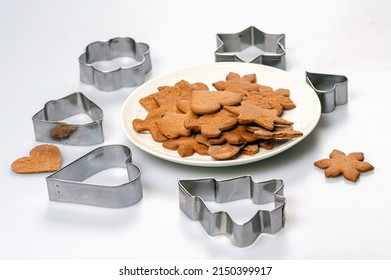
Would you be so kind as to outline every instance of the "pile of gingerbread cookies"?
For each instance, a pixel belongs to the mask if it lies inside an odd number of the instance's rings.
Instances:
[[[133,128],[139,133],[149,132],[154,140],[162,143],[163,147],[172,150],[176,150],[181,157],[189,156],[195,154],[208,155],[218,160],[224,160],[236,158],[241,154],[251,156],[257,154],[261,148],[272,149],[276,141],[283,141],[302,136],[302,132],[293,129],[293,122],[283,118],[284,111],[293,109],[297,107],[290,97],[289,89],[273,89],[268,86],[258,84],[256,74],[239,75],[230,71],[225,79],[211,84],[215,89],[210,89],[207,85],[201,82],[197,83],[192,83],[182,80],[171,86],[162,86],[157,88],[158,91],[140,99],[140,104],[149,112],[145,118],[132,120]]]
[[[133,128],[140,133],[149,132],[154,140],[162,143],[163,147],[172,150],[177,150],[180,156],[185,157],[197,153],[203,155],[208,155],[218,160],[231,159],[243,154],[250,156],[257,154],[260,148],[272,149],[275,142],[302,136],[302,132],[294,130],[291,121],[282,118],[284,111],[293,109],[297,107],[290,97],[289,89],[280,89],[274,90],[270,87],[258,84],[254,73],[242,76],[231,72],[226,76],[226,80],[213,83],[213,91],[205,83],[190,83],[184,80],[178,82],[173,86],[161,86],[153,93],[139,100],[140,104],[149,112],[144,119],[133,119]],[[323,169],[326,177],[337,177],[342,175],[349,181],[356,182],[362,172],[374,170],[374,166],[364,160],[364,154],[360,152],[354,152],[347,155],[341,151],[335,149],[327,158],[314,162],[315,167]],[[29,156],[17,159],[11,165],[12,170],[17,173],[53,172],[61,168],[62,160],[60,150],[54,145],[43,144],[32,149]]]

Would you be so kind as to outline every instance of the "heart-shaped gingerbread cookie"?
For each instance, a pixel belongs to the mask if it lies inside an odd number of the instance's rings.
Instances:
[[[11,167],[14,172],[19,173],[28,173],[51,172],[56,171],[60,169],[62,164],[62,157],[60,151],[57,146],[47,144],[43,144],[36,147],[31,150],[29,157],[23,157],[16,160],[12,163]]]

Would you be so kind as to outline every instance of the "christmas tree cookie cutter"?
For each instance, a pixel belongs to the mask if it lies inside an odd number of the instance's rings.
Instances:
[[[277,179],[261,182],[256,182],[252,180],[251,176],[243,176],[241,177],[218,181],[213,178],[209,178],[190,180],[181,180],[178,182],[179,188],[179,194],[180,208],[190,219],[199,221],[210,236],[225,235],[231,240],[232,244],[238,247],[247,247],[254,243],[262,233],[275,234],[283,228],[285,223],[285,218],[284,209],[286,204],[286,200],[283,195],[284,184],[282,180]],[[246,198],[251,199],[254,204],[261,204],[274,203],[274,209],[270,210],[260,210],[247,222],[240,224],[234,222],[229,214],[225,211],[213,212],[209,210],[204,201],[214,201],[220,203],[232,201]]]

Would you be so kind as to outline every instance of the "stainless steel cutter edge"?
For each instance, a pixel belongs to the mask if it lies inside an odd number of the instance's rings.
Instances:
[[[134,205],[142,199],[141,171],[136,165],[132,164],[132,156],[129,148],[122,145],[107,145],[95,149],[56,172],[46,178],[49,197],[51,201],[74,203],[103,207],[114,208],[120,208]],[[116,167],[127,167],[129,182],[118,185],[103,185],[84,183],[83,181],[92,176],[104,170]]]
[[[329,113],[334,111],[337,106],[344,105],[348,103],[348,77],[342,75],[319,73],[310,72],[306,71],[305,74],[307,84],[315,91],[318,96],[321,103],[322,113]]]
[[[103,110],[93,102],[80,92],[76,92],[60,99],[48,101],[40,111],[35,114],[32,118],[36,140],[40,142],[45,142],[68,145],[93,145],[101,143],[104,141],[103,129]],[[67,123],[62,120],[78,114],[86,114],[91,118],[91,122],[84,124],[77,124]]]
[[[243,62],[256,63],[274,67],[285,70],[286,66],[285,59],[286,52],[285,47],[285,34],[273,34],[264,32],[253,26],[250,26],[242,31],[235,33],[220,33],[216,34],[217,44],[217,49],[215,52],[215,62]],[[245,61],[238,56],[238,53],[245,48],[252,46],[256,46],[263,52],[249,61]]]
[[[79,56],[80,80],[84,83],[91,85],[102,91],[113,91],[125,87],[133,87],[142,84],[145,80],[145,76],[152,68],[149,45],[141,42],[136,42],[133,38],[127,37],[118,37],[105,41],[97,41],[89,44],[86,48],[84,53]],[[103,71],[96,68],[93,64],[98,61],[108,61],[120,57],[130,57],[136,60],[137,62],[133,67],[120,67],[112,71]]]
[[[179,200],[180,208],[190,219],[199,221],[210,236],[225,235],[231,240],[232,244],[238,247],[247,247],[254,243],[262,233],[275,234],[284,227],[285,221],[284,209],[286,204],[286,200],[283,195],[284,182],[278,179],[261,182],[256,182],[252,180],[251,176],[243,176],[230,179],[218,181],[213,178],[209,178],[190,180],[182,180],[178,181],[179,189]],[[246,198],[250,198],[256,204],[274,203],[275,207],[273,210],[260,210],[247,222],[243,224],[235,223],[227,212],[223,211],[217,212],[211,212],[205,204],[203,200],[210,200],[218,202],[226,202]]]

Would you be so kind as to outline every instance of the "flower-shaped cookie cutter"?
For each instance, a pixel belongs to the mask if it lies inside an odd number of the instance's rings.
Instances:
[[[179,188],[179,194],[180,208],[190,219],[199,221],[210,236],[225,235],[229,238],[234,245],[238,247],[247,247],[254,243],[259,236],[263,233],[275,234],[283,228],[285,223],[284,209],[286,204],[286,200],[283,195],[284,182],[278,179],[261,182],[256,182],[252,180],[251,176],[244,176],[220,181],[210,178],[191,180],[181,180],[178,182]],[[247,222],[243,224],[235,223],[227,212],[223,211],[217,212],[213,212],[208,209],[204,201],[214,201],[220,203],[232,201],[246,198],[251,199],[254,204],[261,204],[274,203],[274,209],[270,210],[260,210]]]
[[[80,76],[80,80],[84,83],[91,85],[102,91],[113,91],[125,87],[135,87],[145,82],[145,76],[152,68],[149,45],[137,42],[133,39],[128,37],[117,37],[104,42],[100,41],[94,42],[88,45],[84,53],[80,55],[79,60]],[[101,61],[108,61],[121,57],[130,57],[136,61],[135,65],[128,67],[123,66],[111,71],[101,70],[94,66],[95,63]]]
[[[215,62],[243,62],[256,63],[274,67],[285,70],[285,34],[274,34],[266,33],[252,26],[251,26],[241,32],[228,34],[219,33],[216,35],[217,41],[217,49],[215,52]]]
[[[132,164],[131,150],[127,147],[122,145],[108,145],[96,149],[85,155],[54,173],[46,178],[49,197],[50,201],[66,202],[111,208],[120,208],[130,206],[135,204],[142,199],[141,171],[136,165]],[[93,184],[82,182],[96,174],[107,169],[126,166],[128,174],[129,182],[118,185],[105,185]]]
[[[306,72],[306,81],[312,88],[317,94],[319,98],[321,103],[322,113],[329,113],[335,111],[336,106],[345,105],[348,101],[348,78],[342,75],[328,74]]]
[[[102,126],[103,120],[103,113],[102,109],[86,97],[80,92],[76,92],[63,98],[56,100],[52,100],[46,103],[43,109],[36,113],[32,118],[36,140],[40,142],[45,142],[69,145],[91,145],[98,144],[104,141],[103,130]],[[63,120],[79,114],[86,114],[91,120],[91,122],[80,124],[75,124],[67,123]]]

